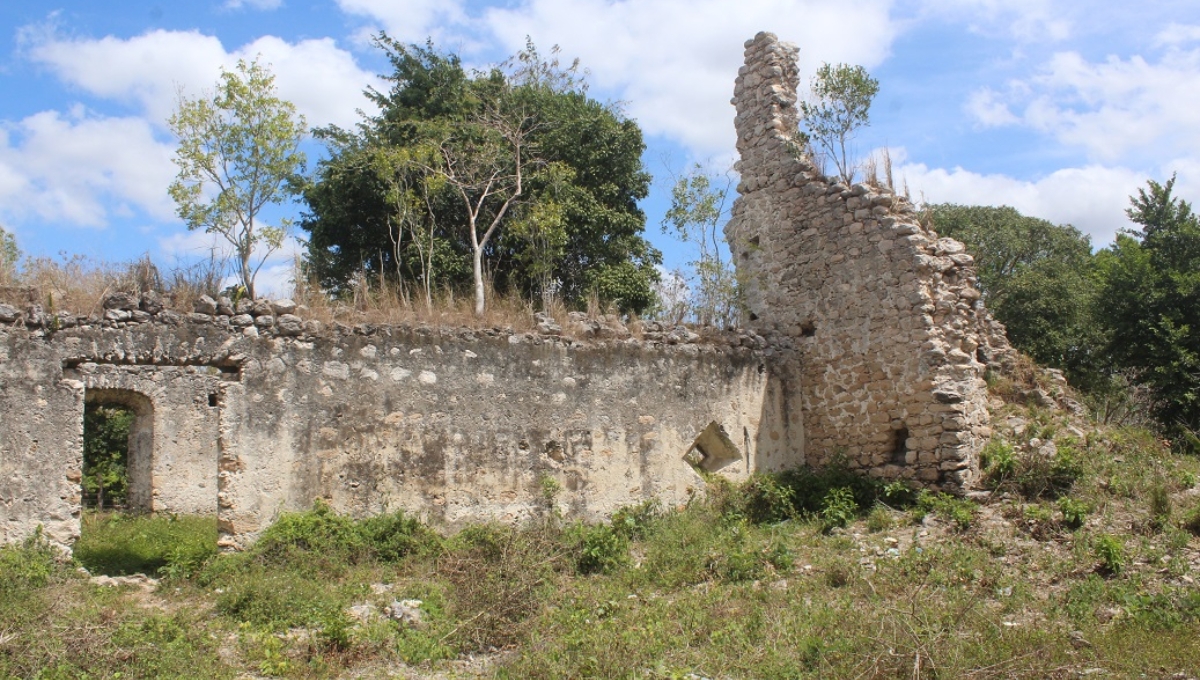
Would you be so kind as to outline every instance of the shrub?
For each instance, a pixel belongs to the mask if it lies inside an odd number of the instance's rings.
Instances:
[[[1123,542],[1117,537],[1108,534],[1104,534],[1098,537],[1094,545],[1094,553],[1101,562],[1100,569],[1106,573],[1114,575],[1122,572],[1125,565],[1125,551]]]
[[[985,475],[985,481],[994,488],[999,486],[1005,481],[1009,479],[1016,473],[1018,460],[1012,447],[1001,439],[992,438],[986,445],[980,455],[980,463]]]
[[[1066,496],[1058,499],[1057,503],[1059,510],[1063,516],[1063,524],[1070,529],[1074,530],[1083,526],[1087,516],[1091,511],[1090,506],[1085,502]]]
[[[960,499],[944,493],[934,493],[923,489],[917,496],[917,507],[924,512],[932,512],[946,520],[953,521],[961,532],[970,528],[977,510],[977,506],[969,500]]]
[[[1151,489],[1149,498],[1150,526],[1155,531],[1161,531],[1169,525],[1173,512],[1173,504],[1168,491],[1164,484],[1160,483],[1155,484]]]
[[[794,491],[790,487],[783,485],[777,477],[766,475],[755,475],[745,482],[740,489],[742,511],[745,518],[749,521],[756,524],[774,523],[784,521],[793,517],[795,513],[793,502]]]
[[[569,533],[574,544],[576,569],[580,574],[608,573],[616,570],[628,563],[629,557],[629,538],[611,525],[588,525],[578,524],[573,527]]]
[[[843,458],[839,458],[820,468],[804,466],[783,472],[778,476],[780,483],[792,490],[792,502],[797,512],[819,517],[829,491],[833,489],[849,489],[858,508],[870,508],[889,488],[893,503],[904,504],[912,493],[903,482],[894,482],[886,486],[879,480],[871,478],[851,469]]]
[[[1200,501],[1197,502],[1190,511],[1183,516],[1182,527],[1195,536],[1200,536]]]
[[[57,558],[61,555],[46,540],[39,531],[19,545],[0,546],[0,594],[7,594],[30,590],[45,586],[58,569]]]
[[[867,526],[870,531],[874,532],[878,532],[886,530],[892,527],[893,523],[891,512],[885,506],[877,504],[870,512],[867,517]]]
[[[846,487],[829,489],[822,501],[820,516],[824,530],[828,531],[836,527],[844,527],[851,523],[859,510],[852,490]]]
[[[644,538],[653,524],[662,514],[661,506],[657,500],[652,499],[630,506],[623,507],[614,512],[611,518],[611,524],[614,530],[632,540]]]

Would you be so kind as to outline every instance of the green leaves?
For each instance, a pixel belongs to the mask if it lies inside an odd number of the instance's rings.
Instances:
[[[849,158],[847,145],[856,130],[869,124],[869,110],[872,102],[879,89],[879,82],[870,76],[862,66],[824,63],[817,71],[811,83],[811,100],[799,102],[809,140],[813,142],[833,160],[842,179],[847,182],[853,181],[855,170]]]
[[[460,290],[472,287],[475,250],[495,289],[537,297],[555,295],[580,308],[593,291],[627,311],[642,311],[653,301],[650,287],[660,255],[643,239],[644,216],[636,204],[648,191],[649,179],[640,162],[644,146],[639,128],[614,107],[588,98],[584,81],[575,64],[561,65],[553,53],[542,57],[531,45],[508,61],[487,71],[467,72],[456,55],[440,53],[431,45],[404,45],[383,34],[376,41],[392,65],[387,92],[367,91],[381,112],[363,121],[354,132],[326,128],[316,134],[330,143],[331,157],[319,163],[316,180],[304,190],[309,212],[300,223],[309,234],[307,265],[326,288],[337,291],[361,271],[370,279],[401,287],[432,280]],[[517,158],[513,152],[514,134],[521,137],[522,193],[501,212],[506,197],[511,195]],[[370,160],[382,157],[395,160],[390,167]],[[485,232],[498,215],[495,232],[485,239]]]
[[[1099,260],[1103,280],[1102,297],[1104,304],[1098,307],[1098,314],[1110,330],[1110,341],[1106,349],[1117,366],[1134,371],[1136,381],[1150,388],[1153,396],[1152,410],[1181,449],[1198,449],[1196,433],[1200,431],[1200,219],[1193,213],[1189,202],[1173,197],[1174,177],[1162,185],[1152,180],[1131,199],[1130,219],[1142,225],[1142,231],[1119,235],[1116,242]]]
[[[266,256],[281,247],[291,225],[286,219],[274,227],[263,227],[255,223],[260,211],[268,205],[283,203],[298,191],[306,157],[298,148],[305,131],[304,117],[298,115],[294,105],[275,96],[274,76],[260,62],[239,60],[235,71],[222,73],[215,94],[197,99],[182,98],[167,124],[180,142],[174,160],[180,171],[168,190],[177,205],[177,214],[191,228],[221,235],[232,247],[238,258],[241,282],[254,297],[254,279]],[[257,247],[259,255],[257,263],[251,264]]]

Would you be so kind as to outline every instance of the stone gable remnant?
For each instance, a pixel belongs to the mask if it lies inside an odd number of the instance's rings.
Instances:
[[[725,230],[745,292],[751,326],[776,344],[789,344],[795,347],[795,408],[802,412],[806,463],[821,465],[843,457],[848,464],[878,477],[911,480],[930,487],[959,492],[978,476],[977,456],[989,435],[983,363],[994,349],[1007,348],[1002,329],[987,316],[978,292],[972,258],[959,241],[939,237],[921,225],[911,203],[890,189],[843,182],[822,173],[799,145],[797,48],[764,31],[745,44],[745,62],[734,84],[740,194]]]

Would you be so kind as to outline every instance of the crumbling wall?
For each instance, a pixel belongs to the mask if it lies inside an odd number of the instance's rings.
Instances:
[[[217,513],[224,547],[242,547],[282,512],[303,509],[320,497],[336,510],[362,516],[401,508],[444,526],[488,520],[517,521],[546,511],[545,484],[559,487],[553,501],[567,516],[598,519],[625,505],[653,498],[679,504],[704,487],[697,467],[735,478],[795,464],[802,445],[799,430],[789,428],[782,378],[770,369],[767,343],[753,334],[733,333],[703,338],[689,331],[649,328],[640,339],[596,325],[604,339],[571,340],[549,323],[543,333],[397,326],[326,327],[265,306],[238,314],[178,313],[120,308],[139,304],[135,298],[110,308],[102,319],[61,315],[52,319],[0,309],[0,378],[0,414],[0,493],[7,541],[20,540],[41,526],[51,539],[68,547],[78,535],[83,400],[127,396],[147,399],[154,451],[149,466],[151,510]]]
[[[939,237],[921,225],[910,203],[890,190],[824,176],[798,145],[798,48],[762,32],[746,44],[745,63],[737,78],[734,98],[741,181],[732,219],[725,229],[745,291],[752,327],[797,349],[798,403],[802,412],[807,462],[820,465],[842,455],[851,466],[885,478],[911,479],[928,486],[960,491],[978,475],[977,454],[990,433],[979,347],[988,341],[972,260],[960,242]]]

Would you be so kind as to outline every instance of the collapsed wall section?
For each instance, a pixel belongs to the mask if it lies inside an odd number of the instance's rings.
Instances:
[[[726,228],[754,329],[797,348],[798,402],[802,411],[807,463],[821,465],[837,457],[878,477],[913,480],[923,485],[957,491],[971,484],[978,474],[977,455],[990,433],[980,348],[988,339],[981,322],[985,317],[970,256],[958,241],[942,238],[922,226],[908,201],[886,188],[847,183],[823,175],[801,147],[799,133],[797,48],[765,32],[746,43],[745,66],[739,71],[734,95],[741,181],[732,219]]]

